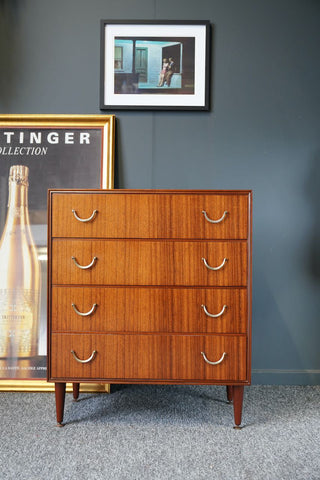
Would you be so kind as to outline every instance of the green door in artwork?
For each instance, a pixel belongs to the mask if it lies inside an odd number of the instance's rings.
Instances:
[[[145,83],[149,80],[147,78],[148,56],[148,49],[146,48],[136,47],[135,56],[135,72],[139,74],[139,83]]]

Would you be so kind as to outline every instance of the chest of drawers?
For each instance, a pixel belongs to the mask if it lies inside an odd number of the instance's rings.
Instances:
[[[244,386],[250,384],[251,364],[251,191],[117,190],[50,190],[48,194],[48,381],[55,382],[57,422],[62,425],[66,382],[73,382],[74,396],[78,396],[80,382],[184,384],[202,384],[227,385],[228,400],[233,400],[235,425],[241,425],[242,402]]]

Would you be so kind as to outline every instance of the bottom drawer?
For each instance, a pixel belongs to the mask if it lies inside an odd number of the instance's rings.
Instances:
[[[108,380],[139,381],[174,382],[183,381],[192,383],[234,381],[247,381],[247,352],[245,335],[234,336],[194,335],[164,335],[86,334],[52,334],[51,345],[50,380],[57,380],[93,380]],[[220,362],[215,365],[207,363],[206,359],[211,362]],[[87,361],[83,364],[75,359]]]

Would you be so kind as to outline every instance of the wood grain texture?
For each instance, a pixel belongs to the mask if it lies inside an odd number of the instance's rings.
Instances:
[[[57,285],[69,284],[90,285],[173,285],[190,286],[194,285],[205,286],[246,286],[247,280],[247,245],[246,241],[218,242],[199,241],[191,242],[186,241],[112,240],[88,240],[54,239],[52,247],[52,284]],[[72,260],[73,255],[80,265],[88,265],[95,256],[98,260],[93,267],[87,270],[82,270],[77,267]],[[201,258],[205,258],[210,266],[215,267],[220,266],[224,258],[228,259],[226,265],[218,271],[212,271],[205,267]]]
[[[227,194],[219,195],[213,193],[209,194],[175,193],[170,194],[152,193],[128,193],[121,195],[110,192],[83,194],[54,194],[53,199],[53,208],[55,213],[52,225],[52,236],[57,237],[104,238],[156,238],[187,239],[246,239],[248,235],[248,199],[246,195]],[[72,212],[73,208],[80,218],[89,218],[94,210],[98,211],[95,219],[87,223],[83,223],[76,220]],[[216,220],[221,218],[224,212],[228,211],[226,218],[218,224],[211,224],[204,217],[202,210],[207,212],[209,218]]]
[[[52,287],[52,323],[51,327],[53,332],[123,332],[204,333],[246,333],[248,320],[247,307],[247,289],[226,288],[180,288],[116,287]],[[82,317],[75,312],[72,303],[82,313],[89,312],[94,304],[98,304],[95,310],[90,316]],[[224,305],[228,305],[225,311],[219,318],[212,318],[207,315],[201,305],[205,305],[209,313],[216,314],[222,311]]]
[[[51,380],[62,378],[77,380],[86,379],[104,379],[109,382],[115,379],[150,381],[182,380],[195,382],[208,381],[245,381],[247,377],[246,366],[246,336],[240,336],[166,335],[143,335],[83,334],[52,334],[51,365]],[[71,350],[75,351],[78,357],[83,360],[89,358],[93,351],[97,352],[94,358],[90,363],[84,364],[79,363],[72,357]],[[225,351],[227,355],[220,365],[210,365],[204,361],[200,352],[204,352],[210,361],[218,361]]]

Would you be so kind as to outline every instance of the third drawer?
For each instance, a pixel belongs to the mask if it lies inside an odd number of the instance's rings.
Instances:
[[[123,287],[73,287],[65,286],[52,288],[52,331],[61,332],[164,332],[240,333],[246,333],[248,326],[248,304],[246,288],[207,288]]]

